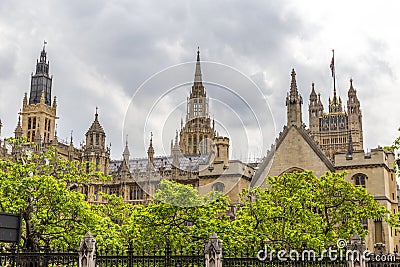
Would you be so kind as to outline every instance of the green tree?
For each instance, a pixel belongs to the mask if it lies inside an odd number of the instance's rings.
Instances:
[[[124,229],[129,239],[133,240],[133,245],[138,248],[152,248],[155,246],[163,244],[169,239],[173,248],[181,248],[190,249],[195,248],[199,249],[203,248],[205,239],[206,241],[212,232],[222,233],[230,220],[226,213],[228,209],[228,199],[214,191],[202,197],[191,185],[182,185],[172,181],[162,180],[160,184],[160,189],[154,194],[154,202],[145,207],[139,205],[134,207],[133,213]]]
[[[267,178],[268,187],[264,189],[257,188],[246,190],[241,194],[244,206],[240,210],[234,223],[234,232],[248,238],[241,242],[257,241],[268,241],[283,248],[301,248],[305,246],[316,249],[333,245],[340,238],[347,239],[355,233],[365,237],[367,231],[363,229],[361,222],[362,218],[372,218],[385,217],[387,210],[376,202],[372,196],[368,194],[364,188],[355,186],[344,179],[345,173],[328,173],[318,178],[311,171],[301,172],[287,173],[281,176]],[[235,242],[240,243],[241,239]]]
[[[37,251],[46,242],[50,241],[52,245],[77,245],[83,235],[98,223],[89,203],[85,201],[84,195],[78,192],[76,188],[93,179],[106,179],[101,173],[87,173],[78,161],[70,161],[61,159],[56,149],[49,147],[44,152],[36,153],[33,147],[25,145],[19,149],[24,148],[24,152],[15,160],[4,159],[0,160],[0,212],[6,212],[17,213],[22,212],[23,223],[22,244],[24,249]],[[19,145],[19,141],[15,141],[13,145]]]

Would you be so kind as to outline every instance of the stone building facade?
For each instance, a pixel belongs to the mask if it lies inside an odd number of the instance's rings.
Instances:
[[[361,105],[351,79],[349,91],[346,111],[334,87],[333,97],[329,101],[329,110],[325,114],[320,94],[316,94],[315,85],[312,84],[308,107],[309,127],[304,124],[302,116],[303,99],[298,90],[295,71],[292,69],[290,89],[286,98],[287,116],[287,123],[262,161],[252,165],[229,159],[230,141],[228,137],[219,136],[209,115],[208,97],[202,79],[200,52],[198,51],[193,85],[187,100],[187,108],[185,121],[171,143],[170,155],[157,155],[157,148],[153,147],[152,134],[150,138],[150,144],[145,158],[132,158],[127,141],[121,160],[110,160],[110,148],[106,146],[106,132],[101,125],[97,110],[85,136],[85,143],[78,148],[74,146],[72,136],[69,143],[59,142],[56,131],[57,109],[56,97],[52,98],[52,78],[44,46],[36,65],[36,72],[31,78],[30,93],[24,95],[19,118],[14,133],[16,138],[25,137],[29,140],[38,144],[38,148],[44,149],[48,146],[55,146],[62,157],[87,164],[87,169],[92,164],[98,170],[110,175],[111,179],[106,182],[94,182],[80,189],[86,195],[88,202],[103,203],[101,192],[122,196],[127,203],[148,203],[159,186],[159,182],[163,179],[172,180],[191,185],[203,194],[215,190],[228,195],[233,203],[238,200],[237,195],[242,189],[251,186],[264,186],[265,177],[280,175],[286,172],[313,170],[318,177],[328,171],[336,172],[347,171],[346,180],[357,186],[363,186],[382,205],[394,213],[398,212],[397,186],[394,165],[394,154],[379,148],[374,149],[367,153],[363,149],[363,138]],[[399,239],[400,233],[389,227],[385,221],[379,218],[364,221],[369,231],[366,244],[370,250],[380,247],[386,252],[392,252],[400,246]],[[18,157],[19,151],[0,139],[0,157]],[[0,120],[0,135],[2,125]]]
[[[327,172],[347,172],[346,180],[356,186],[361,186],[374,196],[376,201],[394,213],[398,213],[398,206],[396,173],[394,167],[395,158],[393,152],[385,151],[379,147],[368,152],[363,150],[363,139],[360,103],[356,95],[352,79],[350,83],[350,88],[348,92],[347,112],[342,110],[342,102],[335,89],[333,99],[329,99],[329,113],[324,113],[320,95],[316,95],[313,83],[311,91],[309,109],[309,120],[310,126],[308,130],[303,122],[301,113],[303,101],[297,87],[295,71],[292,69],[290,90],[286,99],[287,113],[287,122],[259,166],[255,174],[252,178],[251,186],[265,186],[265,177],[281,175],[287,172],[312,170],[317,177]],[[363,221],[365,228],[369,230],[366,240],[366,246],[369,250],[387,253],[398,251],[400,244],[400,234],[397,230],[392,228],[380,217]]]
[[[103,172],[112,178],[106,182],[94,182],[79,189],[85,194],[88,201],[102,204],[101,192],[122,196],[125,201],[132,204],[139,203],[145,204],[151,200],[162,179],[174,180],[183,184],[189,184],[198,189],[200,193],[205,194],[213,190],[220,191],[229,196],[233,202],[237,201],[237,193],[249,186],[251,178],[254,173],[254,168],[240,161],[229,159],[229,138],[219,136],[209,115],[209,109],[206,91],[202,81],[200,50],[197,51],[194,82],[187,100],[187,111],[185,123],[182,122],[180,131],[176,133],[175,141],[171,143],[171,155],[158,156],[152,142],[151,135],[147,158],[130,159],[130,153],[127,142],[123,154],[123,160],[110,160],[110,148],[106,146],[106,134],[100,122],[97,107],[93,121],[85,135],[85,142],[78,148],[74,146],[72,136],[69,143],[58,141],[56,128],[57,112],[57,105],[56,96],[51,103],[52,87],[52,79],[46,50],[44,45],[36,64],[36,72],[32,75],[29,95],[25,93],[19,118],[14,132],[15,138],[26,137],[28,141],[37,143],[36,149],[45,149],[49,146],[57,147],[59,155],[68,160],[76,160],[85,164],[87,170],[93,166],[95,170]],[[0,157],[6,157],[10,154],[6,147],[6,143],[2,141],[0,147]],[[11,155],[17,158],[21,151],[14,147]]]

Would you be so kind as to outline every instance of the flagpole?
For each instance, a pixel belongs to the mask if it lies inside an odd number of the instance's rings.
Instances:
[[[333,67],[333,71],[332,69],[333,74],[334,88],[334,93],[336,93],[336,88],[335,84],[336,76],[335,72],[334,59],[334,49],[332,49],[333,57],[332,56]]]

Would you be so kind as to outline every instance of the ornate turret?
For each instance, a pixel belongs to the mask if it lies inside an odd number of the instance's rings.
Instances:
[[[96,109],[95,118],[92,124],[86,134],[86,146],[93,148],[97,148],[104,149],[105,147],[105,133],[102,126],[100,124],[98,119],[98,115],[97,108]]]
[[[98,118],[98,113],[96,108],[95,118],[92,124],[86,134],[85,133],[86,139],[86,144],[85,144],[82,157],[84,162],[90,163],[90,162],[94,163],[97,171],[101,171],[108,175],[108,167],[110,159],[110,150],[106,147],[105,142],[105,138],[106,136],[102,126],[100,124]],[[87,164],[87,171],[89,167],[89,164]]]
[[[287,112],[287,126],[294,125],[298,127],[302,126],[302,105],[303,101],[301,96],[298,91],[297,87],[296,78],[295,79],[296,74],[294,69],[292,69],[291,78],[291,84],[290,91],[287,96],[286,100]]]
[[[362,118],[362,114],[360,106],[360,101],[358,100],[357,93],[353,86],[353,81],[354,80],[350,79],[350,87],[348,91],[347,111],[349,119],[348,118],[349,129],[352,134],[352,138],[353,146],[355,150],[363,150],[363,141]]]
[[[310,94],[309,111],[309,126],[311,133],[313,133],[318,132],[319,128],[319,117],[323,116],[323,111],[324,109],[322,103],[320,99],[320,94],[317,95],[314,88],[314,81],[312,84],[312,90]]]
[[[353,151],[363,150],[362,114],[360,108],[360,103],[357,97],[356,92],[353,86],[353,80],[350,78],[350,87],[348,91],[347,112],[343,109],[341,98],[337,96],[334,67],[334,60],[332,57],[331,67],[334,84],[333,89],[333,98],[329,100],[329,113],[323,113],[323,106],[320,100],[320,96],[316,97],[315,91],[313,86],[310,96],[309,112],[310,134],[329,158],[333,161],[336,153],[346,153],[348,159],[351,159]]]
[[[121,180],[127,180],[130,176],[130,166],[129,162],[130,158],[130,154],[128,146],[128,139],[126,136],[126,142],[125,147],[123,153],[123,158],[121,168]]]

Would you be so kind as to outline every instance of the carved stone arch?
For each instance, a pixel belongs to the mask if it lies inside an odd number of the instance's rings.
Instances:
[[[300,167],[294,166],[295,167],[291,167],[287,169],[278,175],[280,176],[286,173],[302,172],[306,171],[304,169]]]

